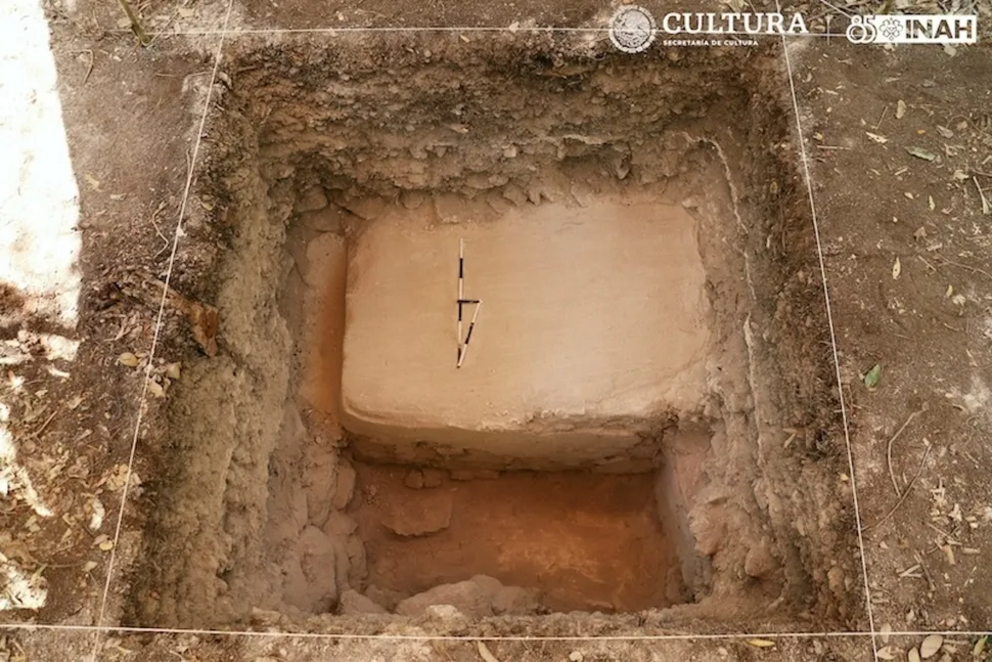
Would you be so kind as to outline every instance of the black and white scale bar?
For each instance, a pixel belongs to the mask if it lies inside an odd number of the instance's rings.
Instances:
[[[459,243],[458,276],[458,299],[457,334],[458,354],[459,362],[461,358],[462,348],[462,318],[463,320],[462,308],[464,297],[464,240],[460,238]]]
[[[464,344],[460,346],[460,347],[456,369],[461,367],[468,349],[472,335],[482,304],[482,300],[477,300],[476,306],[470,323]]]

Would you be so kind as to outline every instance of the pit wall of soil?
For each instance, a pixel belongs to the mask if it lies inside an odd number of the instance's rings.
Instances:
[[[236,624],[331,632],[538,633],[625,633],[679,627],[701,632],[737,628],[808,629],[811,622],[853,622],[859,597],[847,486],[837,480],[843,449],[824,344],[826,327],[803,182],[798,175],[777,58],[761,50],[656,51],[631,59],[587,42],[507,35],[468,42],[408,37],[337,39],[318,48],[302,40],[244,46],[229,58],[206,136],[206,154],[194,193],[205,210],[186,226],[191,248],[177,266],[177,282],[220,309],[219,354],[191,365],[171,406],[171,443],[156,456],[157,474],[140,563],[132,569],[132,595],[125,621],[156,626],[230,626]],[[346,590],[363,588],[363,550],[344,511],[354,492],[354,470],[341,454],[347,443],[332,406],[297,396],[305,371],[305,265],[300,248],[322,233],[343,238],[365,221],[374,206],[419,196],[451,195],[498,204],[536,204],[571,194],[574,172],[591,167],[601,173],[603,186],[660,189],[677,201],[703,187],[722,186],[733,222],[706,234],[712,242],[700,248],[708,265],[730,260],[709,282],[720,341],[729,360],[714,370],[712,396],[700,420],[714,423],[706,489],[694,494],[682,527],[696,545],[683,555],[684,571],[700,602],[631,616],[563,615],[468,619],[440,608],[416,619],[392,615],[312,616],[305,612],[332,609]],[[325,605],[284,602],[286,558],[294,556],[308,582],[306,564],[334,567]],[[273,549],[272,514],[304,511],[335,531],[326,550],[307,556],[298,532],[319,524],[308,520]],[[302,211],[313,191],[323,192],[333,212],[317,223]],[[314,500],[306,509],[276,500]]]

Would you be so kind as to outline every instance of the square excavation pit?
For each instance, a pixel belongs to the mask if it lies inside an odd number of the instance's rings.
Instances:
[[[547,36],[466,43],[413,36],[280,46],[240,44],[228,59],[230,85],[218,90],[178,284],[216,304],[221,320],[217,357],[186,357],[181,387],[170,401],[169,443],[150,458],[157,470],[143,543],[133,570],[126,620],[140,625],[236,627],[253,620],[281,629],[372,634],[412,624],[428,633],[616,633],[784,630],[858,626],[858,575],[842,458],[812,234],[782,101],[777,52],[713,49],[627,58],[585,41],[559,42]],[[458,361],[459,250],[464,242],[464,298],[483,300],[461,368]],[[464,304],[463,334],[477,309]]]

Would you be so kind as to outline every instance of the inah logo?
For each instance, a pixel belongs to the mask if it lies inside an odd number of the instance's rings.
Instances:
[[[629,5],[620,8],[612,17],[609,27],[609,36],[611,41],[619,50],[629,53],[636,53],[644,51],[651,45],[655,38],[656,23],[650,12],[636,5]]]
[[[904,44],[968,44],[977,42],[977,15],[905,15],[875,15],[853,16],[846,32],[847,40],[857,44],[883,43]]]

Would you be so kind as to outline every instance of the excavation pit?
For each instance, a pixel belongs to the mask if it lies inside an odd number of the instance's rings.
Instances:
[[[233,626],[255,618],[286,629],[376,633],[405,622],[439,631],[598,631],[637,628],[805,628],[804,619],[854,619],[846,486],[837,486],[836,421],[808,215],[796,171],[774,54],[715,49],[686,57],[622,57],[581,41],[566,46],[538,36],[523,42],[372,42],[354,50],[238,46],[230,89],[220,90],[189,230],[193,246],[178,269],[177,284],[216,303],[221,321],[216,358],[191,357],[171,406],[170,445],[157,457],[159,481],[129,604],[130,619],[145,625]],[[463,298],[483,301],[459,369],[458,255],[464,244]],[[464,620],[444,621],[445,605],[453,605]],[[464,303],[463,334],[477,306]]]

